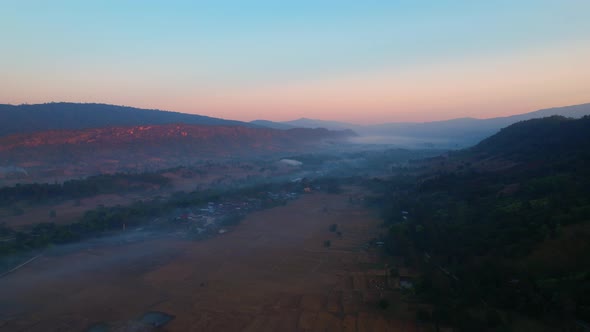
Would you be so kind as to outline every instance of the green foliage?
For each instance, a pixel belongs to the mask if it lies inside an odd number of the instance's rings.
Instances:
[[[390,276],[396,278],[394,277],[399,277],[399,270],[396,268],[391,268],[389,272],[390,272]]]
[[[427,311],[423,309],[419,309],[416,313],[416,320],[420,322],[427,322],[431,321],[432,318],[430,313]]]
[[[388,308],[390,305],[389,301],[386,299],[380,299],[378,303],[378,306],[382,309],[384,310]]]
[[[559,321],[572,316],[582,320],[588,318],[590,280],[572,276],[583,276],[590,271],[590,247],[582,234],[576,234],[575,242],[566,247],[567,255],[577,264],[570,264],[567,269],[552,269],[550,260],[533,271],[523,264],[538,246],[561,236],[565,227],[573,225],[586,225],[590,219],[590,117],[576,120],[553,117],[520,123],[505,129],[470,150],[457,153],[455,158],[470,160],[472,165],[481,163],[482,159],[503,158],[513,163],[513,167],[490,171],[483,169],[462,170],[457,172],[430,172],[412,180],[415,184],[408,184],[408,179],[395,178],[387,183],[372,186],[382,193],[383,216],[390,232],[385,248],[392,254],[404,256],[409,262],[428,253],[431,259],[420,264],[424,278],[415,286],[417,295],[436,305],[432,320],[442,323],[447,322],[464,330],[481,330],[482,326],[496,328],[504,324],[498,310],[514,311],[543,320]],[[409,211],[409,219],[402,218],[401,210]],[[480,308],[486,304],[479,314],[473,308]],[[444,308],[453,308],[452,312],[444,312]]]
[[[162,175],[153,173],[144,173],[142,174],[125,174],[99,175],[80,180],[71,180],[67,181],[62,184],[40,184],[36,183],[30,184],[18,184],[13,187],[6,187],[0,188],[0,206],[14,205],[16,202],[25,201],[31,203],[41,203],[51,201],[70,199],[75,199],[79,202],[80,198],[95,196],[99,194],[120,193],[144,190],[153,186],[166,186],[170,184],[170,180]]]
[[[553,160],[560,158],[568,158],[573,155],[582,155],[587,157],[590,152],[590,117],[586,116],[578,120],[571,119],[559,116],[554,116],[520,122],[503,129],[497,134],[485,139],[472,149],[472,152],[498,156],[520,161],[531,160],[545,160],[549,158]]]
[[[6,237],[15,239],[8,241],[0,241],[0,257],[46,247],[55,244],[62,244],[75,242],[85,239],[120,232],[125,224],[128,228],[146,224],[160,217],[168,216],[179,208],[183,208],[204,205],[210,202],[217,202],[223,199],[242,200],[253,199],[260,203],[255,207],[259,209],[268,208],[283,204],[285,201],[281,199],[272,199],[268,198],[268,192],[294,192],[298,185],[290,183],[279,183],[267,184],[244,188],[237,190],[216,191],[210,190],[189,192],[191,193],[179,192],[175,193],[165,200],[157,198],[149,201],[138,201],[129,205],[108,207],[101,205],[95,209],[87,211],[77,222],[67,225],[58,225],[54,223],[41,223],[34,226],[30,229],[24,229],[16,231],[0,223],[0,239]],[[222,226],[236,225],[243,219],[244,215],[240,213],[226,215],[221,221]],[[169,223],[159,223],[152,226],[158,228],[174,227]]]
[[[13,207],[12,210],[12,212],[14,216],[18,216],[23,215],[25,211],[22,208],[18,207]]]

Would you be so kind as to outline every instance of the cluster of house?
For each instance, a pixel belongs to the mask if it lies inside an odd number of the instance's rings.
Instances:
[[[408,218],[409,212],[407,211],[402,211],[401,210],[402,218],[405,222]]]
[[[200,236],[206,236],[227,233],[227,226],[233,223],[228,219],[235,218],[239,218],[249,212],[262,209],[270,203],[277,202],[282,202],[296,199],[300,194],[293,192],[268,192],[264,195],[253,198],[249,198],[241,200],[233,199],[228,199],[217,202],[209,202],[205,205],[188,208],[178,209],[168,221],[177,224],[184,224],[188,233]]]

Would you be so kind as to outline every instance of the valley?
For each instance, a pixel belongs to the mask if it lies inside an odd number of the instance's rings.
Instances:
[[[3,1],[0,9],[0,332],[590,332],[590,11],[590,0],[553,1],[309,1],[73,1],[49,1]]]
[[[115,328],[131,327],[136,318],[149,311],[165,312],[176,317],[164,327],[168,331],[236,330],[253,331],[315,331],[327,329],[331,331],[417,331],[412,312],[403,301],[397,302],[387,309],[381,309],[378,304],[381,295],[393,300],[401,295],[390,286],[396,281],[388,279],[387,266],[377,247],[367,244],[380,235],[380,220],[365,208],[348,202],[351,194],[360,197],[365,193],[361,188],[349,187],[340,194],[311,193],[284,206],[250,214],[231,231],[218,237],[196,242],[163,237],[140,242],[90,246],[58,254],[47,254],[12,274],[0,279],[0,287],[5,290],[0,301],[0,330],[46,331],[48,325],[58,330],[80,330],[103,323]],[[328,231],[331,224],[337,224],[341,235]],[[325,240],[331,240],[330,248],[323,245]]]
[[[516,123],[463,150],[405,149],[385,144],[353,143],[351,131],[273,129],[168,125],[72,130],[5,136],[2,152],[14,162],[5,168],[0,193],[0,331],[261,331],[472,331],[522,330],[551,331],[575,327],[587,319],[588,186],[588,117],[574,119],[556,116]],[[87,161],[97,168],[76,168]]]

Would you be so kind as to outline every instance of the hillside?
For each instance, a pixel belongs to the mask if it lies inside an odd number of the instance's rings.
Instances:
[[[330,131],[326,129],[310,129],[302,128],[283,130],[237,126],[208,126],[177,124],[163,125],[100,128],[79,130],[58,130],[27,134],[22,134],[0,137],[0,158],[5,166],[20,167],[32,176],[50,171],[53,176],[67,176],[117,172],[153,170],[184,165],[209,159],[246,157],[250,158],[284,152],[295,152],[320,146],[324,143],[347,139],[355,134],[349,131]]]
[[[188,144],[194,147],[206,147],[210,150],[217,150],[223,153],[231,152],[234,147],[264,147],[272,149],[273,146],[294,146],[322,139],[343,138],[354,135],[352,131],[331,131],[322,128],[318,129],[297,128],[284,131],[260,128],[205,126],[179,124],[138,126],[130,127],[114,127],[67,131],[48,131],[31,134],[18,134],[0,138],[0,151],[5,152],[33,148],[45,148],[51,146],[99,146],[103,147],[122,146],[129,144],[141,145],[148,144],[152,146],[176,144]]]
[[[494,329],[509,325],[513,330],[523,330],[513,326],[516,321],[535,320],[547,326],[572,329],[580,321],[590,322],[590,193],[590,116],[575,120],[562,117],[550,117],[515,123],[470,149],[428,161],[426,168],[411,181],[409,175],[397,178],[383,186],[383,213],[390,230],[387,241],[390,254],[403,256],[407,263],[422,274],[416,289],[417,296],[435,307],[434,311],[424,316],[441,325],[457,326],[461,329],[470,330],[470,326],[487,326]],[[498,162],[503,162],[503,167],[483,167]]]
[[[65,129],[80,129],[116,126],[132,126],[180,123],[200,125],[237,126],[256,127],[255,125],[243,122],[216,118],[199,115],[181,113],[158,110],[137,108],[104,104],[82,103],[63,103],[55,103],[24,105],[12,105],[0,104],[0,136],[15,134],[30,133],[50,130]]]
[[[276,122],[265,120],[252,120],[254,121],[250,121],[250,123],[257,126],[275,129],[279,129],[283,130],[296,128],[300,127],[304,127],[302,126],[294,126],[286,123]]]
[[[578,120],[557,116],[530,120],[517,123],[503,129],[497,134],[485,139],[470,150],[471,152],[507,158],[517,161],[552,158],[569,155],[573,153],[587,155],[590,151],[590,117],[586,116]]]

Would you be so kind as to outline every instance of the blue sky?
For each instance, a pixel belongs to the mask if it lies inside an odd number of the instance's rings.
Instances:
[[[464,115],[493,116],[493,110],[476,110],[473,102],[444,105],[434,113],[436,105],[413,107],[410,99],[388,98],[401,90],[384,91],[383,86],[404,84],[401,80],[426,67],[452,76],[454,71],[463,73],[490,62],[502,69],[502,62],[517,76],[522,64],[540,62],[539,55],[550,54],[548,63],[539,63],[537,70],[548,69],[551,81],[565,71],[559,61],[577,62],[580,67],[590,43],[590,1],[528,1],[190,1],[24,1],[1,1],[0,22],[0,75],[0,102],[11,103],[58,101],[104,102],[167,109],[248,120],[259,117],[286,119],[302,116],[319,118],[334,117],[355,121],[357,111],[370,121],[434,119]],[[506,99],[506,106],[513,112],[554,103],[578,103],[590,95],[578,90],[573,97],[561,94],[547,101],[546,91],[534,93],[527,84],[524,99],[515,103],[513,95]],[[355,107],[342,109],[341,101],[330,104],[339,90],[349,95],[359,83],[374,85],[383,95],[376,96],[360,95],[349,103]],[[421,98],[426,99],[433,95],[436,78],[420,71],[421,80],[427,82]],[[284,103],[273,99],[265,105],[265,89],[271,96],[284,95]],[[502,106],[501,100],[494,100],[494,105]],[[541,94],[545,99],[534,102]],[[530,74],[534,67],[523,71]],[[465,80],[475,78],[466,74]],[[572,81],[580,83],[577,75]]]

